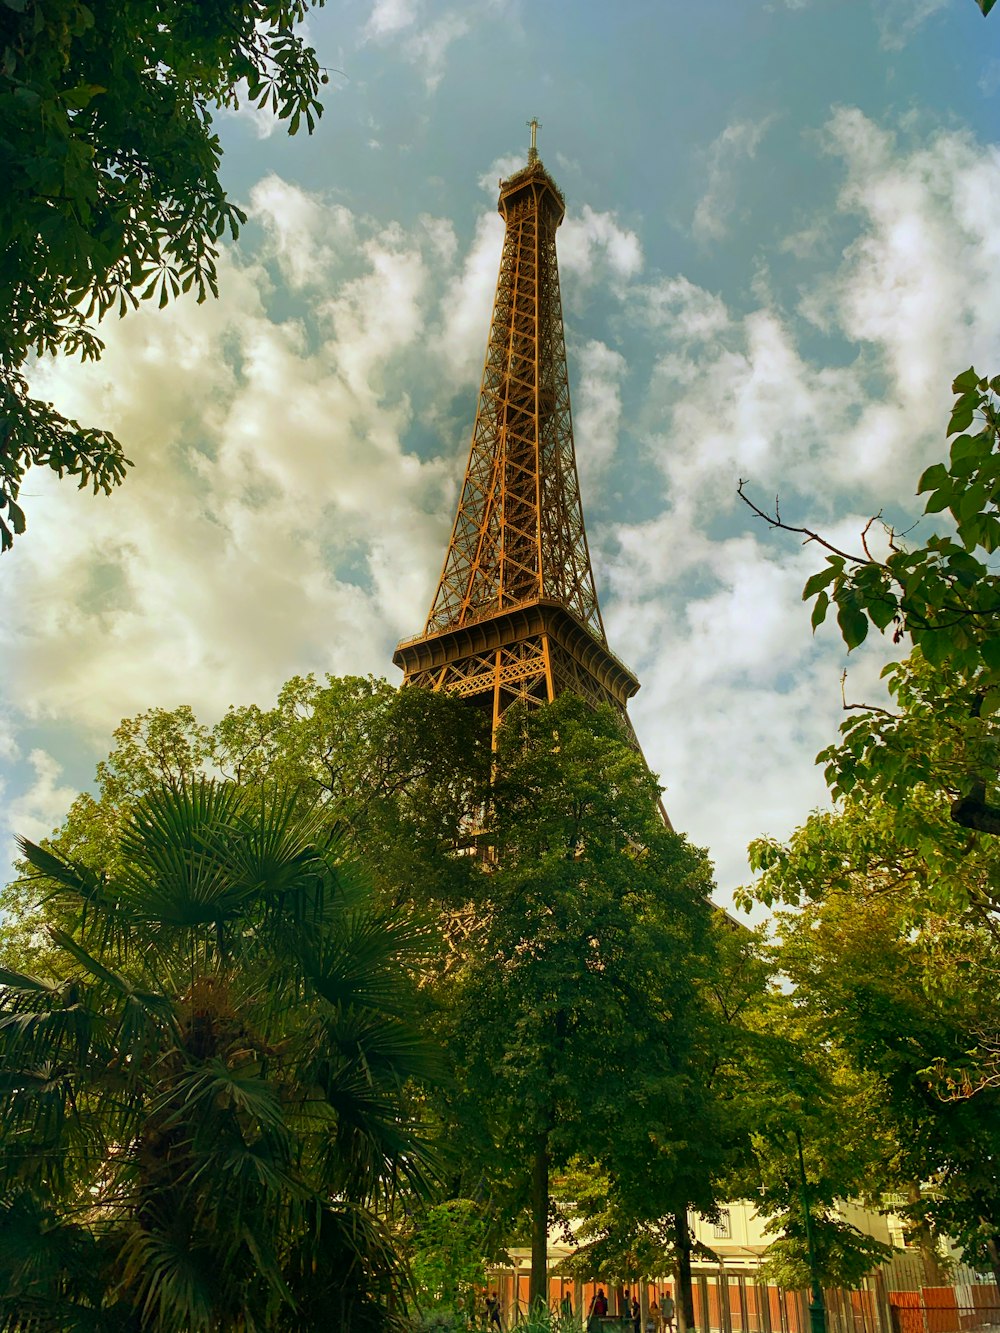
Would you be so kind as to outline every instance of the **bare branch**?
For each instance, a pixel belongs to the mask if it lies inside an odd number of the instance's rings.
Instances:
[[[741,500],[760,518],[773,528],[802,536],[804,537],[803,545],[813,542],[834,554],[856,565],[881,564],[867,555],[861,556],[843,551],[812,530],[787,524],[781,520],[777,496],[775,502],[775,514],[769,514],[754,503],[743,490],[748,480],[740,478],[738,485],[738,494]]]
[[[902,715],[882,707],[865,703],[848,703],[846,699],[846,686],[847,670],[843,669],[841,676],[842,707],[846,711],[857,710],[879,715],[896,721]]]

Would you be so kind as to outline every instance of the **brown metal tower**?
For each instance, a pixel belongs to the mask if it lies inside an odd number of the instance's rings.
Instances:
[[[547,702],[569,689],[595,705],[606,701],[625,714],[626,702],[640,687],[635,675],[609,650],[597,598],[584,526],[574,448],[555,238],[565,210],[563,196],[539,159],[536,144],[537,121],[532,121],[528,165],[500,185],[499,206],[506,230],[470,456],[443,570],[423,633],[398,644],[392,660],[404,671],[404,683],[455,692],[491,708],[494,732],[507,708],[517,701]]]

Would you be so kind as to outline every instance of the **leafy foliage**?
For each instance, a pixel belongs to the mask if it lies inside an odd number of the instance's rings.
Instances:
[[[324,76],[314,52],[294,30],[314,0],[220,0],[192,5],[181,0],[4,0],[0,5],[0,300],[0,550],[7,550],[26,524],[17,496],[27,467],[45,466],[105,493],[121,483],[130,462],[108,431],[81,426],[30,394],[25,370],[32,356],[65,352],[96,360],[104,347],[91,322],[154,298],[161,307],[182,293],[193,291],[200,302],[217,291],[217,245],[227,234],[235,237],[245,216],[227,197],[218,177],[222,149],[213,128],[211,109],[247,101],[272,108],[294,134],[303,122],[311,133],[322,110],[316,96]]]
[[[816,1267],[822,1286],[853,1290],[861,1287],[865,1278],[892,1255],[891,1248],[834,1215],[825,1212],[811,1217]],[[809,1290],[812,1278],[802,1212],[801,1208],[771,1220],[769,1229],[782,1231],[782,1235],[768,1247],[760,1271],[761,1280],[792,1290]]]
[[[446,1038],[459,1055],[458,1087],[447,1113],[464,1126],[467,1170],[477,1172],[492,1197],[502,1197],[511,1214],[529,1206],[534,1240],[533,1299],[544,1294],[538,1255],[545,1241],[550,1205],[548,1175],[581,1153],[607,1167],[624,1189],[628,1180],[652,1215],[661,1215],[669,1183],[687,1160],[675,1126],[693,1125],[689,1055],[697,1034],[695,972],[710,939],[709,872],[704,857],[661,823],[656,785],[611,710],[593,711],[569,694],[546,707],[509,716],[498,741],[497,772],[485,840],[492,849],[476,892],[476,924],[444,989]]]
[[[200,781],[147,792],[124,822],[117,864],[107,873],[28,842],[21,843],[36,888],[59,901],[74,930],[51,926],[52,966],[46,975],[0,973],[0,1320],[6,1328],[279,1329],[312,1326],[321,1315],[345,1330],[387,1329],[387,1302],[400,1297],[404,1276],[376,1207],[398,1180],[422,1181],[429,1149],[408,1108],[406,1083],[439,1076],[439,1054],[417,1028],[413,974],[427,953],[426,929],[407,913],[375,907],[365,883],[339,859],[322,817],[285,791]]]
[[[866,637],[869,622],[884,632],[891,625],[898,636],[905,632],[929,662],[964,676],[1000,670],[996,625],[1000,610],[1000,585],[983,559],[1000,546],[1000,455],[997,450],[1000,421],[1000,375],[988,380],[971,368],[957,377],[952,388],[957,396],[948,427],[950,460],[925,469],[918,484],[918,494],[928,494],[924,514],[949,513],[956,534],[934,534],[923,547],[905,548],[890,532],[890,552],[883,560],[833,551],[826,558],[826,568],[809,578],[802,599],[815,598],[813,625],[821,624],[831,604],[836,607],[838,623],[848,649],[858,646]]]
[[[480,1205],[469,1199],[452,1199],[428,1205],[417,1220],[411,1240],[411,1266],[416,1304],[424,1311],[441,1310],[454,1313],[471,1310],[477,1290],[486,1284],[486,1260],[492,1257],[488,1222]]]
[[[467,812],[481,805],[489,771],[489,739],[478,713],[445,696],[417,690],[399,691],[375,678],[294,678],[283,687],[273,708],[234,707],[212,728],[204,727],[186,705],[170,711],[155,709],[123,721],[114,734],[115,748],[97,767],[97,797],[85,792],[78,797],[51,846],[95,869],[113,870],[117,862],[123,825],[146,793],[163,785],[177,790],[199,777],[220,772],[238,785],[279,784],[310,808],[319,801],[328,822],[339,821],[345,847],[363,858],[378,894],[394,900],[464,902],[474,865],[471,857],[446,855],[468,842]],[[50,949],[48,938],[39,931],[25,885],[15,882],[0,896],[0,904],[10,915],[0,929],[0,959],[30,970]]]
[[[845,1119],[845,1138],[866,1140],[879,1151],[869,1179],[912,1200],[905,1210],[933,1265],[934,1230],[960,1240],[970,1260],[993,1263],[1000,1222],[1000,1177],[997,1173],[1000,1092],[992,1075],[991,1041],[1000,1027],[1000,963],[994,911],[980,884],[990,876],[989,863],[974,855],[967,857],[964,885],[956,867],[946,892],[926,861],[896,836],[895,812],[881,800],[856,793],[834,811],[815,815],[784,845],[766,839],[754,847],[752,856],[763,872],[753,892],[758,899],[791,903],[800,910],[779,916],[779,964],[793,986],[797,1020],[813,1044],[843,1064],[863,1094],[854,1123]],[[927,836],[932,843],[939,833],[931,823]]]
[[[947,430],[952,440],[949,460],[925,469],[917,490],[928,495],[924,514],[938,516],[947,529],[933,533],[922,546],[908,547],[890,530],[888,555],[874,557],[865,536],[862,555],[838,550],[814,531],[791,527],[746,501],[774,527],[797,532],[827,548],[826,565],[806,582],[803,599],[814,599],[812,618],[814,629],[834,606],[843,639],[850,650],[863,643],[870,625],[892,633],[896,643],[908,637],[914,646],[907,659],[887,665],[883,673],[896,708],[861,703],[841,726],[842,742],[820,754],[832,792],[839,798],[859,786],[901,812],[898,837],[926,857],[946,879],[969,850],[980,855],[979,840],[946,835],[941,828],[941,816],[966,830],[989,835],[1000,833],[1000,740],[996,719],[1000,706],[1000,582],[989,559],[1000,544],[1000,376],[987,380],[971,368],[954,380],[956,399]],[[910,818],[919,804],[932,829]]]

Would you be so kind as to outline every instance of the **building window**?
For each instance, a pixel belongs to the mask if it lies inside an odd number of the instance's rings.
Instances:
[[[714,1225],[714,1239],[731,1239],[731,1221],[730,1212],[727,1208],[720,1210],[719,1220]]]

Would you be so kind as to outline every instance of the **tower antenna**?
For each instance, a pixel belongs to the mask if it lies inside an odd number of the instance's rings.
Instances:
[[[537,131],[540,126],[540,122],[534,117],[526,123],[530,129],[531,135],[528,157],[528,161],[529,165],[536,163],[539,159],[537,147]]]

